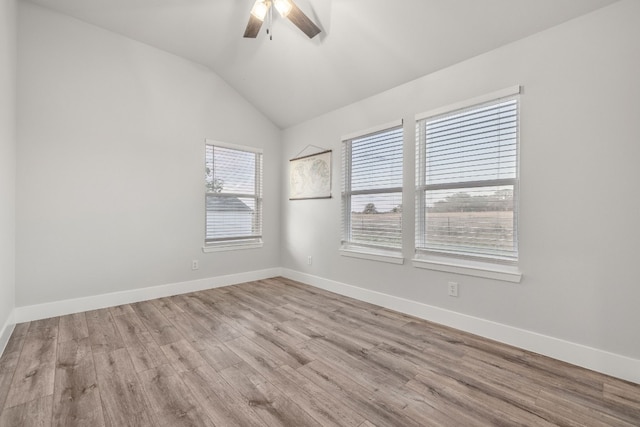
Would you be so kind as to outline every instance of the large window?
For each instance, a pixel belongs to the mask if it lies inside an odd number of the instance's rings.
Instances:
[[[416,250],[418,254],[437,254],[488,260],[492,262],[514,263],[518,259],[517,214],[518,182],[518,96],[513,95],[477,105],[428,117],[417,118],[417,185]]]
[[[262,153],[258,149],[208,141],[206,145],[205,185],[206,191],[205,203],[206,207],[206,225],[205,248],[223,248],[248,246],[260,244],[262,240]]]
[[[393,251],[400,253],[402,248],[402,192],[403,158],[403,134],[402,123],[398,122],[379,130],[354,137],[348,137],[343,140],[342,209],[343,215],[343,231],[342,242],[343,248],[368,252]]]

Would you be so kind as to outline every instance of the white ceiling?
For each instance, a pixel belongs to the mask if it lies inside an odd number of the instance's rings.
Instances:
[[[324,31],[311,41],[290,22],[274,14],[272,41],[264,33],[265,25],[257,39],[246,39],[242,37],[254,0],[30,0],[35,3],[151,45],[209,67],[280,127],[285,128],[527,36],[612,3],[617,0],[296,0],[296,4]]]

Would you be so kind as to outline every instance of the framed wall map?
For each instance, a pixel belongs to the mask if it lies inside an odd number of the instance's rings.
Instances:
[[[290,160],[289,200],[297,200],[327,198],[331,198],[331,150],[321,152],[296,158]]]

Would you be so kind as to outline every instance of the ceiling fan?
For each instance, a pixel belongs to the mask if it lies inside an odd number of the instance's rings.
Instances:
[[[268,13],[272,13],[272,5],[282,16],[287,18],[310,38],[312,38],[321,32],[320,28],[304,14],[292,0],[256,0],[250,14],[249,19],[244,35],[245,38],[256,38],[265,19]],[[269,29],[266,31],[269,33]]]

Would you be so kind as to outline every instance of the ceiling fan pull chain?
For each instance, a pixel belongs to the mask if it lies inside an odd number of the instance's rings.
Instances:
[[[273,14],[273,7],[269,7],[269,27],[267,31],[267,32],[269,35],[269,39],[272,40],[273,40],[272,30]]]

